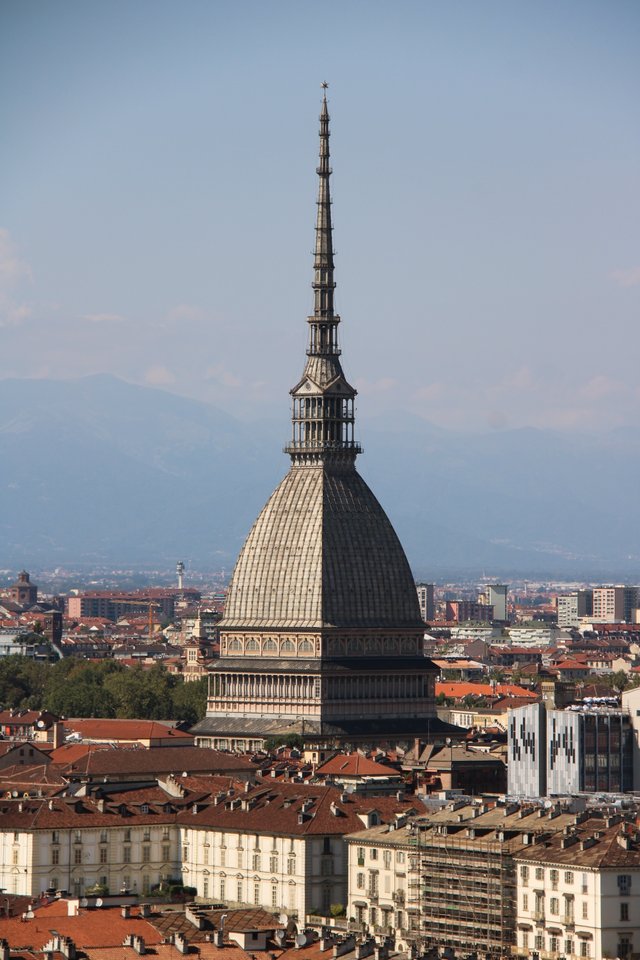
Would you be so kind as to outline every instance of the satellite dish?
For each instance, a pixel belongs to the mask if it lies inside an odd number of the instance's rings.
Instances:
[[[18,798],[19,794],[17,790],[13,790],[11,796],[12,794],[12,798]]]
[[[306,945],[307,939],[305,934],[298,934],[295,938],[295,942],[298,947],[302,947]]]
[[[278,917],[278,922],[286,926],[288,922],[289,918],[287,914],[285,913],[281,913]]]
[[[41,719],[39,719],[36,723],[36,727],[40,729],[44,728],[45,726],[45,722]]]
[[[552,801],[548,799],[544,801],[544,807],[547,809],[551,808],[553,805]]]
[[[98,907],[98,908],[103,906],[103,899],[101,898],[97,898],[96,901],[95,906]]]
[[[87,898],[85,897],[80,900],[80,907],[84,908],[88,907],[89,903]]]
[[[24,918],[27,920],[33,919],[35,915],[33,911],[31,910],[27,910],[24,915]]]
[[[274,936],[279,945],[284,942],[286,934],[284,930],[280,929],[276,929]]]

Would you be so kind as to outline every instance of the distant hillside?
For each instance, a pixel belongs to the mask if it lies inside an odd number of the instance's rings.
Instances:
[[[157,390],[132,385],[108,376],[95,376],[72,381],[0,380],[0,564],[9,566],[77,562],[170,563],[181,557],[207,569],[231,564],[259,509],[289,466],[281,451],[289,433],[285,412],[281,423],[241,423],[210,406]],[[507,575],[542,573],[606,577],[640,572],[637,479],[640,462],[640,440],[625,433],[594,439],[528,429],[467,436],[439,430],[417,418],[399,425],[360,418],[358,434],[366,450],[358,466],[396,525],[417,577],[437,577],[452,571]]]

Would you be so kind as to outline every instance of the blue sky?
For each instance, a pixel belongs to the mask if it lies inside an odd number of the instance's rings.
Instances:
[[[302,2],[123,0],[3,0],[0,9],[0,117],[5,142],[0,162],[0,377],[67,377],[106,372],[214,403],[244,417],[288,417],[288,391],[302,372],[309,309],[320,81],[330,81],[337,294],[345,371],[360,392],[359,409],[363,418],[410,413],[455,429],[487,430],[526,426],[601,430],[636,425],[640,413],[639,358],[640,256],[639,95],[640,5],[620,0],[549,2]]]

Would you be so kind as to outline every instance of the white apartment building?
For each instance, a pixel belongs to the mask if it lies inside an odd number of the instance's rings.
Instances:
[[[62,889],[79,898],[97,884],[114,894],[124,889],[145,897],[162,881],[180,878],[204,901],[223,902],[231,906],[254,905],[299,916],[316,911],[328,913],[332,904],[347,904],[347,855],[344,835],[411,807],[393,797],[355,797],[326,786],[270,782],[254,787],[240,784],[229,790],[229,778],[185,778],[184,783],[171,777],[162,786],[128,790],[105,796],[7,799],[0,801],[0,886],[10,893],[36,897],[48,889]],[[209,790],[197,789],[209,783]]]
[[[8,893],[36,897],[48,889],[63,889],[78,898],[97,883],[115,893],[125,888],[143,896],[164,879],[181,875],[174,799],[160,791],[149,792],[143,800],[133,791],[126,800],[121,793],[116,801],[92,800],[82,797],[42,799],[27,797],[0,801],[0,884]]]
[[[335,788],[302,784],[271,784],[266,781],[261,785],[238,795],[217,797],[214,801],[179,817],[180,841],[182,852],[182,874],[185,885],[194,886],[200,898],[235,904],[261,905],[266,909],[280,910],[299,917],[316,911],[327,913],[332,904],[347,904],[347,849],[343,838],[346,834],[394,815],[398,809],[409,809],[409,805],[392,797],[367,798],[338,792]]]
[[[349,848],[349,885],[348,916],[369,927],[370,932],[395,938],[395,948],[403,951],[451,948],[461,955],[471,952],[503,957],[515,946],[516,892],[515,855],[527,847],[528,837],[552,835],[575,823],[575,815],[554,808],[553,815],[538,805],[468,803],[461,800],[409,822],[375,826],[346,837]]]
[[[622,823],[620,816],[607,819],[585,819],[575,830],[570,829],[533,845],[527,850],[515,856],[517,867],[517,941],[514,953],[521,957],[537,956],[542,960],[555,960],[562,955],[566,960],[611,958],[630,959],[640,953],[640,840],[636,827]]]
[[[416,589],[420,608],[421,616],[424,621],[429,622],[435,619],[435,585],[432,583],[416,583]]]
[[[563,629],[580,626],[582,618],[592,616],[593,606],[593,590],[577,590],[569,594],[559,594],[556,599],[558,628]]]

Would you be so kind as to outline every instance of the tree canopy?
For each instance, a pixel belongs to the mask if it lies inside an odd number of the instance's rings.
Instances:
[[[93,662],[71,658],[60,660],[54,664],[38,663],[23,656],[0,658],[0,706],[4,708],[22,708],[45,709],[59,716],[158,719],[181,719],[194,724],[206,714],[207,678],[186,683],[181,676],[170,674],[162,663],[155,664],[149,671],[139,666],[131,668],[112,660]]]

